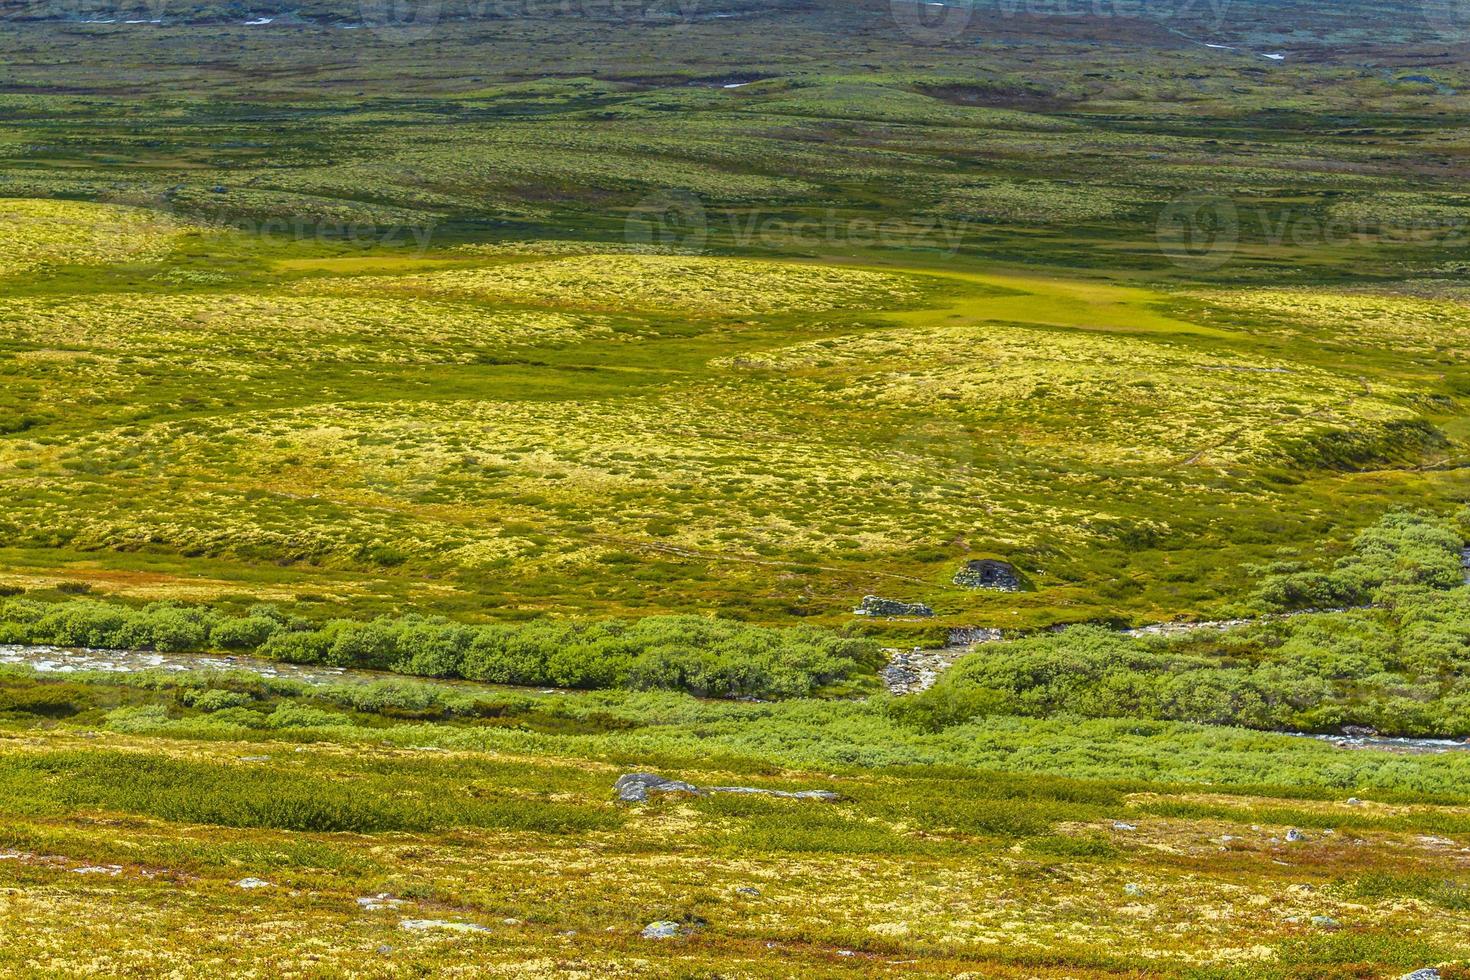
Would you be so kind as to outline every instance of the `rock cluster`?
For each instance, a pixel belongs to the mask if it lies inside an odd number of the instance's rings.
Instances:
[[[929,649],[915,648],[909,651],[893,649],[888,651],[890,659],[887,665],[880,670],[880,677],[891,694],[910,694],[922,692],[933,686],[939,674],[951,667],[956,660],[970,652],[968,647],[947,647],[942,649]]]
[[[833,802],[840,799],[840,793],[824,790],[788,791],[739,786],[699,787],[685,781],[673,780],[651,773],[629,773],[619,777],[613,787],[619,800],[631,803],[642,803],[648,801],[650,794],[682,794],[692,796],[702,796],[719,793],[762,795],[780,798]]]
[[[1003,639],[1003,631],[997,628],[975,627],[957,627],[949,630],[947,640],[947,647],[968,647],[984,643],[998,642]]]
[[[888,649],[889,663],[878,673],[890,693],[902,695],[922,692],[933,686],[940,673],[948,669],[958,660],[972,651],[974,645],[999,641],[1004,637],[1000,629],[967,627],[951,629],[948,636],[948,646],[937,649],[914,648],[910,650]]]
[[[1022,586],[1020,577],[1015,567],[1006,562],[992,559],[980,559],[967,562],[964,568],[955,574],[952,580],[955,585],[975,589],[988,589],[1007,592],[1019,592]]]
[[[928,606],[921,603],[908,603],[869,595],[864,597],[859,605],[854,611],[855,615],[878,616],[902,616],[933,617],[934,611]]]

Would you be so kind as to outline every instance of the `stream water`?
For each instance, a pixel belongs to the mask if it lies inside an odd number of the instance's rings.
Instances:
[[[151,670],[175,672],[194,671],[243,671],[270,678],[281,678],[315,684],[349,681],[367,682],[403,676],[385,672],[290,664],[247,656],[230,656],[191,654],[164,654],[141,651],[84,649],[37,645],[0,645],[0,664],[24,664],[41,673],[63,674],[90,671],[129,673]]]
[[[310,684],[343,683],[367,683],[385,680],[412,680],[472,687],[495,687],[467,681],[421,678],[370,670],[290,664],[243,655],[165,654],[144,651],[102,650],[35,645],[0,645],[0,664],[24,665],[46,675],[91,672],[131,673],[151,670],[173,672],[202,671],[242,671],[263,677],[292,680]],[[1390,737],[1364,733],[1327,735],[1289,732],[1281,734],[1326,742],[1345,749],[1372,749],[1410,754],[1432,754],[1470,750],[1470,740]],[[972,651],[969,645],[937,651],[913,651],[935,656],[945,662],[907,665],[929,682],[953,660]]]

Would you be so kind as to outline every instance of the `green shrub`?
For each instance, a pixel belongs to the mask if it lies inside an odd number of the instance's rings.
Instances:
[[[207,713],[217,712],[229,708],[242,707],[249,704],[254,700],[249,694],[221,689],[213,689],[204,691],[185,691],[180,700],[185,704]]]

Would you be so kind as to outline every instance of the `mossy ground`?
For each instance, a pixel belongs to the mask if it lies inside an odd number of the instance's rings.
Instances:
[[[838,624],[867,592],[930,602],[948,623],[1021,627],[1092,618],[1148,620],[1213,613],[1239,598],[1243,565],[1318,551],[1393,504],[1453,501],[1465,492],[1459,438],[1458,380],[1441,363],[1470,333],[1453,300],[1398,299],[1342,290],[1178,292],[1050,274],[704,256],[425,253],[392,275],[317,243],[284,243],[266,263],[250,257],[259,244],[241,231],[169,229],[190,244],[113,270],[119,282],[85,280],[99,220],[115,245],[118,209],[50,202],[43,217],[20,217],[9,233],[55,240],[58,213],[77,231],[68,263],[27,270],[27,284],[0,303],[13,422],[0,454],[7,583],[40,591],[68,581],[137,598],[320,600],[353,613],[411,608],[485,617],[707,610],[774,623],[796,616]],[[997,598],[953,587],[953,571],[976,552],[1004,556],[1022,569],[1035,591]],[[190,269],[229,269],[236,259],[249,271],[197,283]],[[1333,309],[1331,344],[1317,338]]]
[[[422,44],[359,25],[364,9],[324,0],[250,27],[233,7],[170,4],[164,24],[80,24],[54,4],[12,4],[0,43],[0,587],[45,599],[186,600],[237,613],[262,600],[314,619],[425,612],[471,621],[680,612],[840,626],[865,592],[932,603],[933,624],[870,624],[896,642],[937,641],[946,625],[1040,627],[1071,621],[1137,622],[1227,614],[1256,588],[1249,567],[1300,560],[1319,568],[1395,505],[1447,510],[1466,501],[1470,328],[1463,289],[1470,78],[1439,8],[1396,2],[1183,11],[1175,20],[985,8],[956,36],[920,44],[887,2],[725,3],[668,20],[449,5]],[[166,683],[70,690],[6,675],[0,756],[0,971],[17,976],[843,976],[1377,978],[1466,960],[1464,757],[1395,757],[1237,729],[1117,718],[974,716],[926,732],[878,701],[709,702],[668,695],[520,693],[476,716],[275,691],[185,699]],[[647,767],[709,783],[837,787],[844,803],[676,799],[629,811],[610,801],[616,774]],[[1029,591],[989,596],[952,587],[952,572],[975,555],[1014,561]],[[1224,250],[1192,254],[1169,230],[1201,205],[1229,218]],[[483,924],[488,932],[404,931],[405,917]],[[663,944],[638,935],[655,918],[700,926]],[[356,900],[385,891],[405,900],[400,910],[364,910]]]
[[[1008,780],[935,771],[821,773],[775,768],[758,774],[693,763],[675,773],[701,783],[833,788],[848,798],[838,804],[750,799],[667,800],[633,808],[611,802],[611,783],[624,768],[605,759],[400,748],[336,742],[199,741],[31,729],[0,740],[0,772],[9,786],[0,849],[0,914],[8,938],[0,960],[14,975],[420,975],[780,976],[831,975],[1078,977],[1173,975],[1204,977],[1360,977],[1464,958],[1466,916],[1460,842],[1467,817],[1461,803],[1345,802],[1078,782]],[[640,938],[642,926],[657,919],[690,924],[692,935],[668,943]],[[476,924],[487,932],[405,931],[406,918]],[[323,812],[351,813],[365,831],[314,829]],[[396,826],[431,800],[446,825]],[[281,802],[309,783],[316,810],[294,810]],[[369,910],[356,900],[385,893],[403,902]],[[244,801],[256,802],[267,826],[253,827]],[[235,884],[249,876],[270,882],[254,890]],[[214,806],[213,826],[197,822]],[[1291,826],[1307,839],[1287,843]]]

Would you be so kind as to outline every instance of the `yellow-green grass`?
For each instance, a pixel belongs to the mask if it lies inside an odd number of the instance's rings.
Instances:
[[[0,799],[0,919],[7,936],[0,961],[15,976],[136,975],[471,976],[849,975],[1031,977],[1216,976],[1222,977],[1383,976],[1470,956],[1457,843],[1438,828],[1465,819],[1465,807],[1122,791],[1099,784],[989,784],[977,778],[730,772],[715,763],[674,772],[701,783],[836,788],[845,802],[673,798],[634,808],[613,803],[610,784],[627,767],[606,761],[464,751],[436,753],[360,744],[196,741],[27,729],[0,741],[0,779],[28,781],[33,793]],[[277,804],[253,827],[254,800],[270,786],[285,801],[305,779],[321,784],[319,813],[355,796],[357,817],[377,821],[428,794],[448,793],[463,816],[411,829],[311,830],[318,816]],[[643,926],[658,919],[686,923],[691,934],[668,942],[641,938]],[[405,919],[476,925],[482,932],[402,928]],[[127,772],[171,787],[138,795]],[[357,900],[386,894],[399,901],[371,909]],[[1306,841],[1285,842],[1291,826],[1305,827]]]
[[[159,595],[278,596],[283,587],[254,570],[296,564],[288,591],[320,594],[352,612],[417,605],[477,616],[715,609],[777,622],[798,613],[840,623],[861,594],[930,601],[950,624],[1034,625],[1090,617],[1153,619],[1213,612],[1246,592],[1243,564],[1331,546],[1396,502],[1454,499],[1464,481],[1453,467],[1465,431],[1453,381],[1438,364],[1398,362],[1377,346],[1329,350],[1227,305],[1261,302],[1258,292],[1188,294],[1093,279],[997,270],[618,253],[557,255],[340,249],[312,241],[263,246],[250,235],[212,233],[206,263],[184,246],[95,283],[59,271],[0,301],[7,434],[0,446],[7,581],[44,591],[72,578],[141,598],[147,588],[126,575],[146,571]],[[1016,560],[1035,589],[1014,597],[969,593],[948,583],[959,563],[977,552]],[[1312,292],[1322,310],[1343,310],[1355,294]],[[233,278],[196,280],[217,268],[238,270]]]

